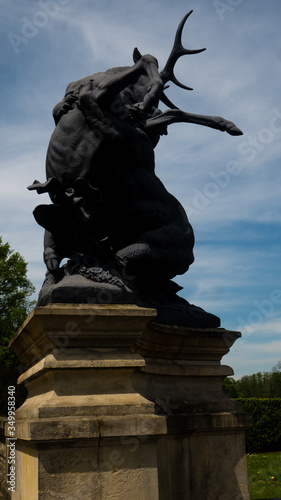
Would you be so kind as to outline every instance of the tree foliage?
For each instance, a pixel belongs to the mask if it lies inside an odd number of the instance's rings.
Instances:
[[[240,380],[236,381],[236,386],[239,393],[241,397],[248,398],[252,397],[261,398],[276,398],[281,397],[281,372],[275,371],[269,372],[259,372],[255,374],[244,376]]]
[[[35,289],[27,277],[27,264],[19,253],[13,251],[10,247],[9,243],[3,243],[1,236],[0,239],[0,364],[1,368],[0,401],[0,413],[5,414],[5,408],[7,397],[6,385],[16,385],[16,380],[19,374],[16,369],[18,362],[17,358],[8,347],[9,342],[27,316],[34,304],[30,298]]]
[[[239,393],[237,388],[236,385],[236,381],[231,377],[226,377],[223,382],[223,388],[227,395],[231,397],[232,398],[237,398],[239,397]]]
[[[246,375],[236,381],[233,379],[228,377],[224,380],[223,385],[225,392],[231,397],[235,398],[239,397],[246,398],[281,398],[281,360],[272,369],[270,372],[260,372],[250,375]]]

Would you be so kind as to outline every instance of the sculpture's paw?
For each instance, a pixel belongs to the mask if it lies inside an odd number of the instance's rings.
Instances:
[[[217,123],[218,127],[218,129],[222,131],[226,131],[229,134],[234,136],[243,135],[243,132],[232,122],[225,119],[221,117],[216,117],[215,119]]]
[[[236,136],[243,135],[243,133],[234,123],[230,122],[229,121],[226,128],[226,132],[231,135]]]

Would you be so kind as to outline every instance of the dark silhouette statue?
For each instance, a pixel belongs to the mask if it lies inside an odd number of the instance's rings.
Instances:
[[[154,150],[161,136],[167,134],[167,125],[178,122],[195,123],[237,135],[243,134],[233,123],[220,117],[190,114],[177,108],[164,93],[167,81],[171,81],[182,88],[190,89],[178,81],[174,74],[174,66],[179,57],[185,54],[195,54],[204,50],[189,50],[182,47],[181,36],[184,24],[192,10],[182,20],[177,31],[173,48],[164,69],[159,72],[157,59],[151,55],[141,55],[137,48],[133,52],[134,65],[130,67],[119,67],[95,74],[69,84],[63,100],[55,106],[53,113],[56,126],[50,141],[46,162],[47,181],[43,183],[36,181],[28,189],[36,189],[38,193],[49,192],[53,205],[39,205],[34,212],[35,220],[45,228],[44,257],[47,268],[47,275],[39,296],[39,306],[57,302],[86,303],[132,303],[158,309],[158,321],[188,326],[219,326],[219,318],[192,305],[175,294],[181,288],[170,279],[186,272],[193,261],[194,234],[183,207],[166,189],[155,173]],[[160,100],[170,109],[163,112],[158,108]],[[67,264],[59,266],[63,258],[68,258]]]

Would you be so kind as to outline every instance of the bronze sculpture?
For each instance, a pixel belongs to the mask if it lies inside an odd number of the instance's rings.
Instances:
[[[166,189],[155,173],[154,150],[161,136],[167,134],[167,126],[176,122],[196,123],[236,135],[243,134],[233,123],[220,117],[190,114],[179,109],[165,95],[166,82],[171,81],[183,88],[189,89],[174,77],[174,66],[179,57],[186,54],[195,54],[204,50],[189,50],[182,47],[181,36],[184,25],[192,10],[183,19],[179,25],[172,51],[163,70],[159,72],[157,59],[150,55],[142,55],[134,49],[134,66],[114,68],[82,79],[69,85],[62,101],[55,106],[53,113],[56,125],[47,153],[46,167],[47,181],[43,184],[35,180],[30,189],[36,189],[38,193],[49,192],[53,205],[41,205],[33,211],[37,222],[45,228],[44,257],[48,272],[39,297],[39,306],[54,302],[96,302],[129,303],[158,308],[158,321],[189,326],[219,326],[219,319],[175,295],[180,288],[170,279],[186,272],[193,261],[194,233],[182,206]],[[160,100],[171,109],[163,112],[158,108]],[[60,262],[65,257],[70,259],[60,268]]]

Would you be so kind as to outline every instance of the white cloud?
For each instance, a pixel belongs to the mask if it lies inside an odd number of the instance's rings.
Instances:
[[[205,207],[189,215],[197,237],[196,260],[187,275],[176,280],[185,285],[184,295],[191,295],[193,302],[224,317],[224,321],[235,326],[238,314],[247,319],[253,310],[253,300],[265,300],[280,278],[277,266],[278,238],[270,234],[267,224],[275,225],[273,230],[275,235],[281,222],[280,197],[281,131],[272,128],[275,108],[281,113],[280,98],[281,47],[280,40],[280,1],[273,0],[266,5],[258,0],[247,0],[227,14],[221,22],[211,2],[193,0],[190,5],[194,10],[183,31],[183,44],[191,49],[207,46],[207,52],[194,56],[188,56],[178,61],[175,71],[180,81],[194,87],[193,93],[171,86],[166,93],[176,105],[190,112],[222,116],[234,121],[244,132],[244,137],[230,137],[225,133],[189,124],[178,124],[171,127],[168,137],[164,137],[156,150],[156,172],[167,187],[189,211],[199,190],[206,197],[207,184],[214,181],[210,174],[225,171],[229,161],[237,161],[241,168],[238,175],[232,176],[226,187],[219,189],[215,197],[208,197]],[[44,267],[41,261],[43,230],[33,221],[32,210],[38,203],[48,203],[48,197],[28,192],[25,188],[36,178],[43,181],[46,150],[53,127],[51,109],[61,97],[69,81],[116,65],[132,65],[132,49],[137,45],[142,52],[155,54],[162,68],[171,49],[177,24],[185,12],[182,2],[127,0],[117,5],[113,0],[92,2],[71,0],[15,55],[6,35],[1,50],[6,50],[2,62],[1,82],[3,90],[2,121],[0,132],[2,158],[0,191],[1,233],[7,241],[29,261],[30,274],[38,289],[44,277]],[[255,326],[256,336],[251,336],[251,343],[237,341],[229,358],[244,374],[260,365],[269,370],[277,360],[278,340],[262,342],[263,328],[278,338],[279,320],[266,318],[267,322]],[[31,18],[38,7],[36,3],[15,1],[15,5],[3,0],[2,11],[6,23],[3,27],[4,36],[10,31],[20,33],[22,15]],[[247,224],[247,229],[237,229],[240,225]],[[281,120],[273,122],[280,127]],[[263,227],[265,234],[258,236]]]
[[[235,379],[241,378],[242,376],[265,371],[270,371],[273,367],[281,358],[280,354],[281,350],[281,341],[266,341],[260,344],[256,344],[253,342],[249,345],[246,346],[242,339],[238,339],[232,348],[230,353],[225,356],[222,361],[222,364],[228,364],[234,369]]]

